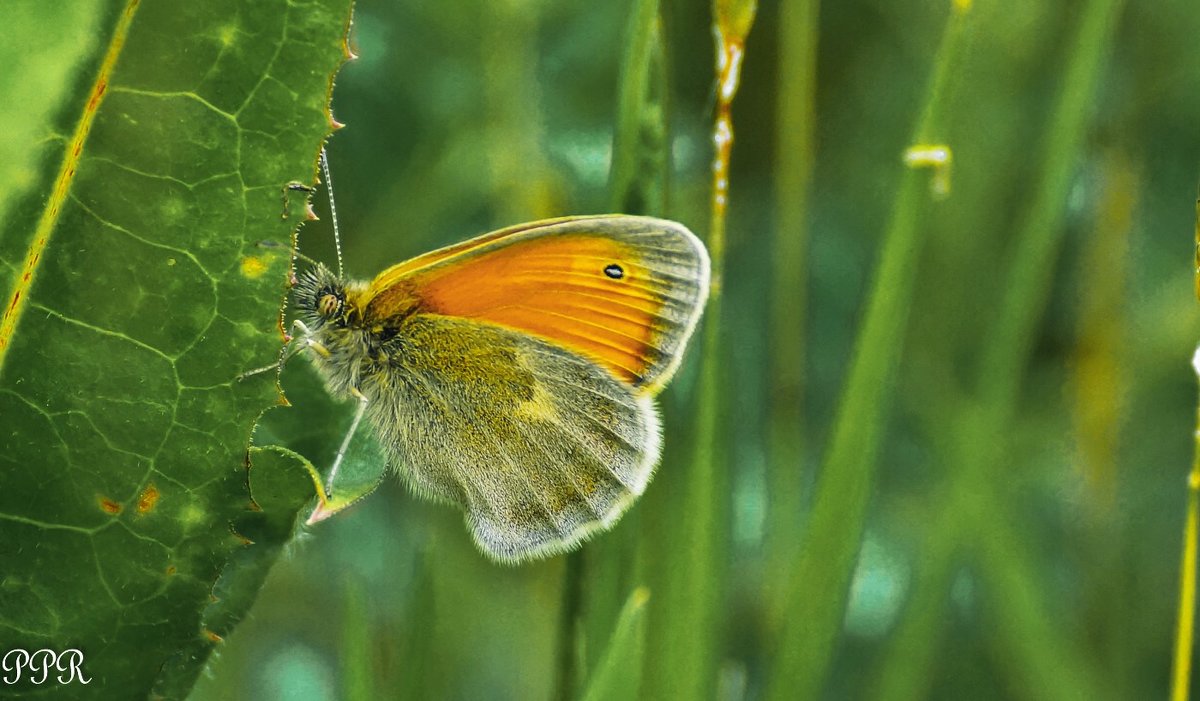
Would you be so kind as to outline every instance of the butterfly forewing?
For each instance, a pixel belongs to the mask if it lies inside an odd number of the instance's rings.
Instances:
[[[592,359],[632,387],[655,392],[671,376],[701,311],[708,292],[709,262],[703,246],[685,227],[673,222],[645,217],[605,216],[554,220],[502,230],[420,257],[383,272],[367,290],[367,317],[384,320],[415,300],[420,312],[472,319],[519,330]]]

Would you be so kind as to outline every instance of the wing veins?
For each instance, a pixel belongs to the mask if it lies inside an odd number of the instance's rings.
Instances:
[[[551,276],[557,280],[565,276],[577,277],[589,280],[598,280],[601,275],[597,272],[588,272],[577,270],[559,269],[524,268],[511,277],[519,279],[534,274],[542,274]],[[671,289],[674,285],[654,279],[648,276],[640,276],[635,278],[629,278],[620,280],[606,279],[603,286],[591,286],[603,289],[609,289],[616,285],[620,285],[624,287],[635,287],[634,281],[640,284],[652,283],[655,287],[655,294],[659,294],[658,289]],[[677,279],[688,279],[681,277]]]
[[[637,289],[627,285],[622,289],[617,289],[609,285],[588,285],[577,282],[565,282],[563,286],[592,290],[609,292],[648,302],[662,304],[666,299],[687,305],[689,300],[677,296],[654,292],[655,296],[632,294]],[[536,272],[551,273],[558,275],[560,271],[532,271]],[[512,279],[521,279],[524,275],[513,275]]]
[[[560,294],[571,294],[593,299],[603,300],[607,304],[617,305],[636,310],[643,313],[649,313],[645,309],[634,305],[624,300],[618,299],[597,294],[592,294],[585,292],[577,290],[562,290]],[[676,298],[665,298],[670,304],[665,304],[662,306],[671,306],[675,308],[683,307],[687,306],[686,303],[680,301]],[[656,318],[665,319],[660,315],[656,315]]]
[[[440,409],[443,416],[447,417],[451,415],[450,408],[440,394],[434,390],[422,373],[413,372],[410,366],[407,376],[417,381],[408,384],[415,390],[424,389],[423,393]],[[458,479],[459,484],[465,491],[472,490],[482,497],[486,504],[487,494],[473,485],[469,485]],[[491,515],[498,517],[493,510]],[[487,506],[490,512],[490,502]]]
[[[541,494],[537,492],[525,474],[519,470],[507,452],[493,436],[486,433],[488,442],[492,446],[495,453],[508,464],[511,472],[517,474],[526,485],[529,491],[533,493],[539,505],[554,526],[556,532],[565,535],[549,506],[544,500]],[[486,509],[498,522],[512,525],[510,521],[501,516],[493,507],[489,497],[496,496],[492,490],[485,490],[462,479],[457,479],[458,483],[465,489],[469,487],[483,498],[486,505]],[[449,406],[433,388],[422,374],[413,373],[420,381],[425,390],[426,395],[442,407],[444,414],[450,415]],[[542,544],[537,542],[534,546]]]
[[[611,332],[623,338],[627,338],[643,347],[651,349],[665,355],[664,349],[619,331],[575,317],[550,310],[540,309],[522,304],[513,304],[495,308],[499,309],[516,308],[527,310],[531,312],[549,315],[578,322],[585,325]],[[598,338],[574,334],[581,337],[587,338],[615,349],[620,350],[617,346],[610,345]]]
[[[622,399],[617,399],[580,384],[559,378],[555,378],[559,383],[587,391],[595,396],[608,400],[626,409],[632,409],[636,410],[637,406],[635,402],[627,402]],[[558,358],[554,352],[538,347],[529,349],[541,355]],[[550,377],[550,375],[534,372],[541,377]],[[630,447],[637,447],[632,444],[625,442]]]
[[[641,448],[617,432],[612,428],[590,413],[571,407],[571,413],[586,420],[601,431],[605,433],[636,454],[641,456]],[[600,393],[591,388],[554,376],[530,369],[534,374],[544,378],[552,377],[557,383],[579,389],[611,402],[625,409],[633,409],[637,414],[637,405],[631,402],[627,404]],[[576,441],[581,445],[595,458],[597,463],[603,467],[615,480],[632,493],[636,493],[632,486],[624,481],[619,473],[612,468],[605,457],[596,453],[592,446],[583,441]],[[553,353],[537,347],[531,347],[533,351],[546,356],[554,357]]]

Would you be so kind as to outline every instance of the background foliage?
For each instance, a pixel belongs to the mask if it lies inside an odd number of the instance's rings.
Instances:
[[[734,108],[736,134],[722,324],[720,455],[711,625],[670,608],[670,577],[681,551],[708,546],[673,528],[691,456],[696,374],[685,371],[665,396],[668,453],[648,495],[630,517],[579,555],[516,569],[497,568],[476,556],[454,512],[415,502],[394,484],[304,542],[276,569],[250,623],[237,631],[197,698],[248,687],[267,695],[302,689],[331,698],[378,692],[430,698],[551,698],[589,678],[635,585],[647,586],[642,647],[624,664],[647,698],[682,698],[696,675],[705,694],[728,698],[794,697],[793,683],[826,698],[1102,698],[1162,696],[1167,686],[1178,552],[1195,391],[1187,361],[1196,338],[1189,256],[1196,182],[1199,71],[1193,48],[1200,15],[1190,3],[974,3],[952,39],[950,3],[826,2],[816,19],[799,4],[764,2],[748,42],[744,84]],[[358,60],[342,72],[334,98],[335,114],[350,125],[330,142],[349,270],[368,277],[387,262],[508,222],[609,208],[608,161],[632,2],[579,7],[560,3],[374,3],[357,5]],[[894,362],[894,394],[883,390],[878,418],[849,432],[852,443],[878,433],[877,459],[852,464],[866,489],[860,526],[851,510],[832,508],[828,522],[848,533],[854,557],[844,613],[828,595],[829,564],[818,559],[794,582],[790,566],[812,541],[807,517],[828,463],[832,424],[891,231],[905,222],[915,231],[911,294],[897,335],[875,351]],[[710,124],[714,96],[708,3],[665,3],[672,156],[668,214],[706,231]],[[915,139],[951,146],[950,194],[940,202],[930,195],[929,171],[905,169],[900,156]],[[813,591],[811,610],[836,624],[832,640],[814,651],[788,593]],[[819,42],[811,117],[803,105],[806,30]],[[811,147],[814,157],[807,201],[796,185],[795,154]],[[713,654],[680,680],[679,650],[707,646]],[[304,250],[329,260],[328,238],[306,228]]]
[[[456,512],[414,501],[395,483],[301,542],[275,570],[249,621],[231,638],[194,699],[251,691],[260,697],[553,698],[574,696],[602,672],[615,639],[623,675],[646,698],[797,698],[1144,698],[1166,693],[1195,390],[1188,361],[1196,336],[1190,246],[1200,145],[1200,69],[1193,50],[1200,14],[1190,3],[976,3],[958,20],[950,3],[825,2],[818,15],[787,2],[763,2],[748,41],[744,84],[736,102],[728,255],[721,326],[721,414],[714,504],[718,542],[698,542],[677,525],[695,444],[696,356],[665,396],[667,456],[645,499],[614,531],[574,556],[514,569],[493,566],[474,553]],[[370,277],[385,264],[496,226],[550,215],[610,209],[609,156],[634,3],[385,3],[363,0],[356,7],[357,60],[343,69],[334,95],[335,116],[349,125],[329,142],[349,271]],[[707,231],[713,56],[708,2],[665,2],[666,100],[672,157],[667,214]],[[843,610],[833,560],[794,564],[814,547],[815,501],[836,472],[828,450],[855,350],[897,229],[911,228],[912,262],[881,295],[912,294],[889,318],[899,327],[875,353],[884,382],[868,389],[879,414],[848,432],[850,446],[878,439],[874,458],[848,461],[852,482],[825,520],[851,547]],[[708,611],[681,611],[671,603],[682,556],[700,547],[712,550]],[[905,168],[901,154],[915,139],[952,148],[949,197],[932,196],[929,170]],[[805,112],[804,40],[817,40],[814,103]],[[303,250],[330,261],[329,237],[315,225],[304,230]],[[813,152],[807,200],[795,155]],[[815,619],[833,621],[832,638],[816,646]],[[848,507],[863,489],[861,517]]]
[[[455,511],[415,501],[391,480],[366,501],[295,541],[272,571],[247,620],[223,641],[191,699],[918,698],[1032,699],[1161,697],[1167,693],[1181,533],[1196,400],[1189,359],[1197,337],[1191,254],[1200,145],[1200,9],[1186,0],[1140,3],[1087,0],[952,3],[865,1],[813,4],[782,0],[760,4],[737,101],[727,259],[719,324],[719,432],[697,436],[699,347],[663,397],[667,454],[646,495],[616,529],[575,554],[517,568],[494,566],[476,553]],[[333,114],[348,125],[328,142],[348,272],[366,278],[393,261],[505,224],[548,216],[640,207],[707,231],[713,59],[709,2],[663,2],[662,70],[651,68],[638,123],[618,108],[639,73],[627,69],[641,1],[602,3],[360,0],[353,39],[360,57],[339,73]],[[609,180],[614,124],[645,138],[635,163],[654,185],[636,202],[614,195]],[[901,156],[914,141],[951,147],[950,170],[906,167]],[[324,201],[315,198],[325,222],[303,228],[301,248],[319,260],[334,260]],[[653,125],[668,123],[669,178],[658,177]],[[718,467],[702,490],[688,478],[705,457]],[[313,419],[312,439],[341,419],[330,411]],[[695,537],[697,518],[714,524],[712,539]],[[933,191],[937,176],[948,176],[948,196]],[[706,604],[683,606],[685,587]]]

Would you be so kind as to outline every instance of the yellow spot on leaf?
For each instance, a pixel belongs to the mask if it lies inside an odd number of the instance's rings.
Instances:
[[[171,197],[164,199],[160,205],[162,214],[165,220],[170,221],[174,221],[182,219],[187,213],[187,208],[179,198]]]
[[[160,496],[160,492],[155,485],[150,483],[142,492],[139,496],[136,507],[139,514],[145,514],[152,510],[155,506]]]
[[[120,503],[106,497],[100,497],[98,499],[101,510],[111,515],[117,515],[122,511],[122,507]]]
[[[204,522],[205,518],[206,512],[202,507],[193,502],[188,504],[180,509],[177,517],[180,523],[185,527],[189,527],[198,525]]]
[[[173,565],[171,565],[166,568],[165,573],[168,576],[172,576],[176,574],[177,568]]]
[[[253,256],[247,256],[241,260],[241,271],[244,276],[251,279],[260,277],[267,269],[267,264],[261,257]]]

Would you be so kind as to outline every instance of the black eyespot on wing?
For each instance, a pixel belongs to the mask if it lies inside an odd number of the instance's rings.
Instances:
[[[604,269],[604,273],[610,278],[616,280],[622,279],[624,276],[624,270],[619,264],[614,263],[607,265]]]

